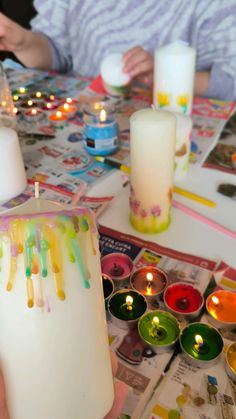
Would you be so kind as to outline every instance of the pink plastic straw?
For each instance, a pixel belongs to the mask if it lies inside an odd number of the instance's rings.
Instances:
[[[172,205],[184,213],[190,216],[216,230],[224,234],[225,234],[234,239],[236,239],[236,232],[232,231],[218,223],[201,214],[190,208],[181,203],[174,200],[172,200]]]

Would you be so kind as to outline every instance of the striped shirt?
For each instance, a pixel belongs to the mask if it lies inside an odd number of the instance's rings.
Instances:
[[[73,71],[85,76],[94,77],[99,74],[100,64],[105,55],[111,52],[124,52],[133,47],[139,45],[151,53],[158,47],[180,39],[197,49],[197,71],[211,70],[211,74],[207,96],[220,99],[236,100],[236,0],[49,0],[35,0],[35,4],[38,14],[32,21],[32,29],[45,34],[48,38],[52,49],[53,69],[63,72]]]

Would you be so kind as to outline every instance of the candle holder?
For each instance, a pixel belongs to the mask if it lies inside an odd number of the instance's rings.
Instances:
[[[138,323],[138,328],[139,334],[143,341],[152,347],[153,351],[157,353],[162,353],[170,350],[174,347],[178,340],[180,332],[180,327],[177,319],[171,314],[167,312],[160,310],[155,310],[157,311],[152,311],[145,314],[141,317]]]
[[[166,289],[164,293],[164,301],[165,305],[169,311],[180,319],[187,320],[189,321],[194,319],[199,316],[201,311],[204,304],[204,300],[202,295],[199,290],[190,284],[183,282],[177,282],[169,285]]]
[[[228,330],[236,328],[236,293],[231,291],[223,290],[217,290],[212,293],[207,297],[206,302],[206,308],[209,318],[210,323],[212,323],[215,327],[220,328],[228,329]]]
[[[122,253],[114,252],[107,255],[101,258],[101,266],[102,272],[112,278],[114,284],[120,288],[127,286],[133,267],[133,261],[126,254]]]
[[[60,111],[55,112],[57,113],[51,113],[48,117],[49,122],[53,125],[59,128],[64,126],[65,125],[67,121],[67,117]]]
[[[131,276],[130,282],[132,287],[139,292],[145,296],[148,302],[158,301],[162,295],[168,283],[168,278],[166,274],[158,268],[151,266],[146,266],[138,269],[133,272]]]
[[[144,296],[136,291],[129,289],[123,289],[115,292],[110,298],[108,302],[108,310],[112,320],[113,324],[120,328],[125,330],[129,330],[135,328],[137,324],[140,317],[146,312],[147,308],[147,302]]]
[[[41,104],[44,102],[45,102],[47,96],[43,93],[41,91],[37,91],[32,93],[31,92],[30,96],[33,101],[40,105]]]
[[[93,155],[99,155],[103,156],[111,154],[115,152],[118,148],[118,125],[114,118],[114,110],[113,106],[105,102],[95,102],[85,106],[84,111],[84,129],[83,138],[84,146],[87,152]]]
[[[112,280],[108,275],[104,274],[102,274],[103,293],[104,295],[105,307],[107,310],[108,302],[109,298],[110,298],[114,291],[114,284]]]
[[[24,115],[25,120],[28,122],[37,122],[41,121],[44,117],[44,113],[43,113],[42,109],[36,108],[32,108],[25,110]]]
[[[67,102],[62,105],[58,107],[58,111],[61,111],[68,119],[72,119],[75,115],[77,111],[77,107],[73,104],[67,103]]]
[[[234,342],[228,346],[226,353],[226,369],[227,373],[232,380],[236,383],[236,342]]]
[[[224,344],[221,336],[217,329],[210,325],[204,323],[200,323],[196,322],[190,324],[183,329],[180,335],[180,345],[183,355],[187,362],[195,366],[202,367],[210,367],[218,362],[221,356],[223,349]]]
[[[53,112],[58,108],[58,104],[55,102],[46,102],[42,108],[43,111],[49,112]]]
[[[35,108],[37,107],[37,103],[31,99],[26,99],[28,100],[25,100],[20,103],[20,107],[23,108],[27,109],[31,108]]]

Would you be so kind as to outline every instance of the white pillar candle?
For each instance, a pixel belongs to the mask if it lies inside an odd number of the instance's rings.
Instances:
[[[174,115],[169,112],[159,111],[152,109],[145,109],[135,112],[130,119],[130,153],[131,175],[130,216],[131,224],[138,230],[142,232],[155,233],[165,230],[169,225],[172,193],[176,126],[176,119]]]
[[[101,419],[110,410],[113,400],[113,388],[101,276],[100,257],[98,246],[98,237],[92,213],[88,209],[80,208],[66,210],[60,205],[38,199],[34,199],[15,210],[2,214],[0,218],[0,243],[2,247],[0,297],[0,350],[1,366],[5,378],[10,417],[16,419],[53,419],[86,418]]]
[[[0,127],[0,201],[5,201],[10,199],[18,195],[24,191],[26,187],[27,183],[25,170],[17,133],[13,129],[4,127]]]
[[[175,156],[174,171],[174,182],[181,180],[186,176],[188,169],[189,165],[190,143],[190,139],[192,127],[192,120],[189,116],[181,114],[176,112],[175,115],[177,123],[176,138]]]
[[[196,54],[195,49],[179,42],[176,42],[157,49],[155,53],[154,76],[154,103],[156,107],[189,114],[191,113],[192,105],[194,83],[195,67],[195,58]]]

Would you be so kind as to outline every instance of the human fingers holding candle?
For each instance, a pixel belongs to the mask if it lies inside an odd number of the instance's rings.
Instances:
[[[142,80],[145,84],[152,85],[153,77],[154,60],[152,54],[151,54],[140,46],[135,47],[130,49],[123,55],[123,62],[124,64],[123,69],[125,73],[129,74],[131,78],[138,78]]]

